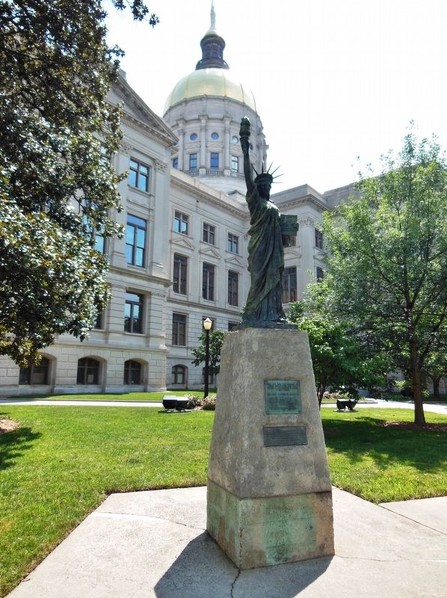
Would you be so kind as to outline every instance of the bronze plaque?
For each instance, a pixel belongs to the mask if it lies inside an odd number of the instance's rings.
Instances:
[[[265,392],[265,410],[267,414],[297,414],[301,413],[300,382],[297,380],[265,380],[264,384]]]
[[[264,447],[285,446],[307,445],[307,437],[306,428],[303,426],[264,426],[263,430],[264,440]]]

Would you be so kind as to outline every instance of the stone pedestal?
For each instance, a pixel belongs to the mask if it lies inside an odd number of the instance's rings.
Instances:
[[[248,328],[227,335],[223,346],[208,475],[207,530],[224,551],[239,568],[246,569],[297,561],[334,554],[331,486],[307,334],[294,330]]]

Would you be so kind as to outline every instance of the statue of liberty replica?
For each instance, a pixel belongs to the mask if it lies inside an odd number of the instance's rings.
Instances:
[[[250,123],[248,118],[244,117],[241,122],[240,131],[240,141],[244,159],[244,171],[247,189],[246,199],[250,214],[250,238],[248,246],[248,267],[251,277],[251,285],[242,319],[242,327],[271,328],[290,328],[285,315],[282,303],[282,276],[284,268],[284,244],[290,236],[296,236],[298,228],[296,216],[281,216],[277,206],[270,201],[270,191],[274,176],[268,172],[262,172],[253,177],[253,167],[250,161],[249,153]]]

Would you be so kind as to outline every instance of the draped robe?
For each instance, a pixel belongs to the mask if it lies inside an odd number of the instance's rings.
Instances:
[[[251,277],[251,285],[243,314],[242,325],[253,325],[259,327],[273,327],[274,323],[286,320],[282,304],[282,275],[284,267],[284,253],[280,223],[280,214],[278,208],[272,203],[261,196],[255,183],[251,191],[247,193],[246,199],[251,215],[250,223],[248,251],[248,267]]]

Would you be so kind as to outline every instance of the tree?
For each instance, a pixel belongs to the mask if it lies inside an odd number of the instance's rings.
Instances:
[[[447,312],[447,172],[445,159],[435,140],[419,142],[411,131],[405,136],[402,150],[396,157],[392,152],[383,159],[383,170],[380,176],[364,178],[358,184],[359,197],[341,205],[335,213],[325,216],[325,232],[330,249],[326,282],[328,304],[343,318],[348,320],[357,333],[370,340],[377,350],[388,356],[396,368],[408,373],[409,382],[414,395],[415,424],[425,424],[423,404],[423,370],[429,356],[444,346],[446,339],[445,327]]]
[[[354,335],[347,322],[341,321],[335,314],[328,311],[324,304],[324,285],[318,283],[312,287],[306,301],[298,302],[291,304],[288,316],[291,321],[297,323],[298,328],[308,333],[309,342],[317,390],[318,403],[320,407],[325,391],[329,389],[339,389],[343,388],[353,395],[357,395],[357,387],[363,387],[370,388],[383,385],[387,371],[387,366],[382,357],[374,353]]]
[[[8,355],[23,365],[35,360],[39,349],[51,343],[55,334],[70,333],[81,338],[85,336],[108,299],[106,258],[94,248],[98,236],[108,237],[120,233],[113,217],[120,208],[116,184],[121,178],[115,174],[110,159],[120,142],[119,109],[107,103],[107,94],[117,75],[121,50],[106,45],[105,13],[99,0],[72,2],[65,0],[18,0],[0,2],[0,103],[2,118],[0,125],[0,353]],[[156,20],[141,0],[127,3],[135,18],[155,24]],[[113,4],[119,9],[124,9],[124,1],[114,0]]]
[[[218,374],[220,370],[220,360],[222,347],[225,335],[225,333],[219,330],[213,330],[209,332],[209,353],[210,357],[209,368],[209,372],[214,375]],[[205,352],[206,334],[204,331],[199,338],[201,345],[191,350],[195,358],[192,362],[196,367],[205,362]]]

